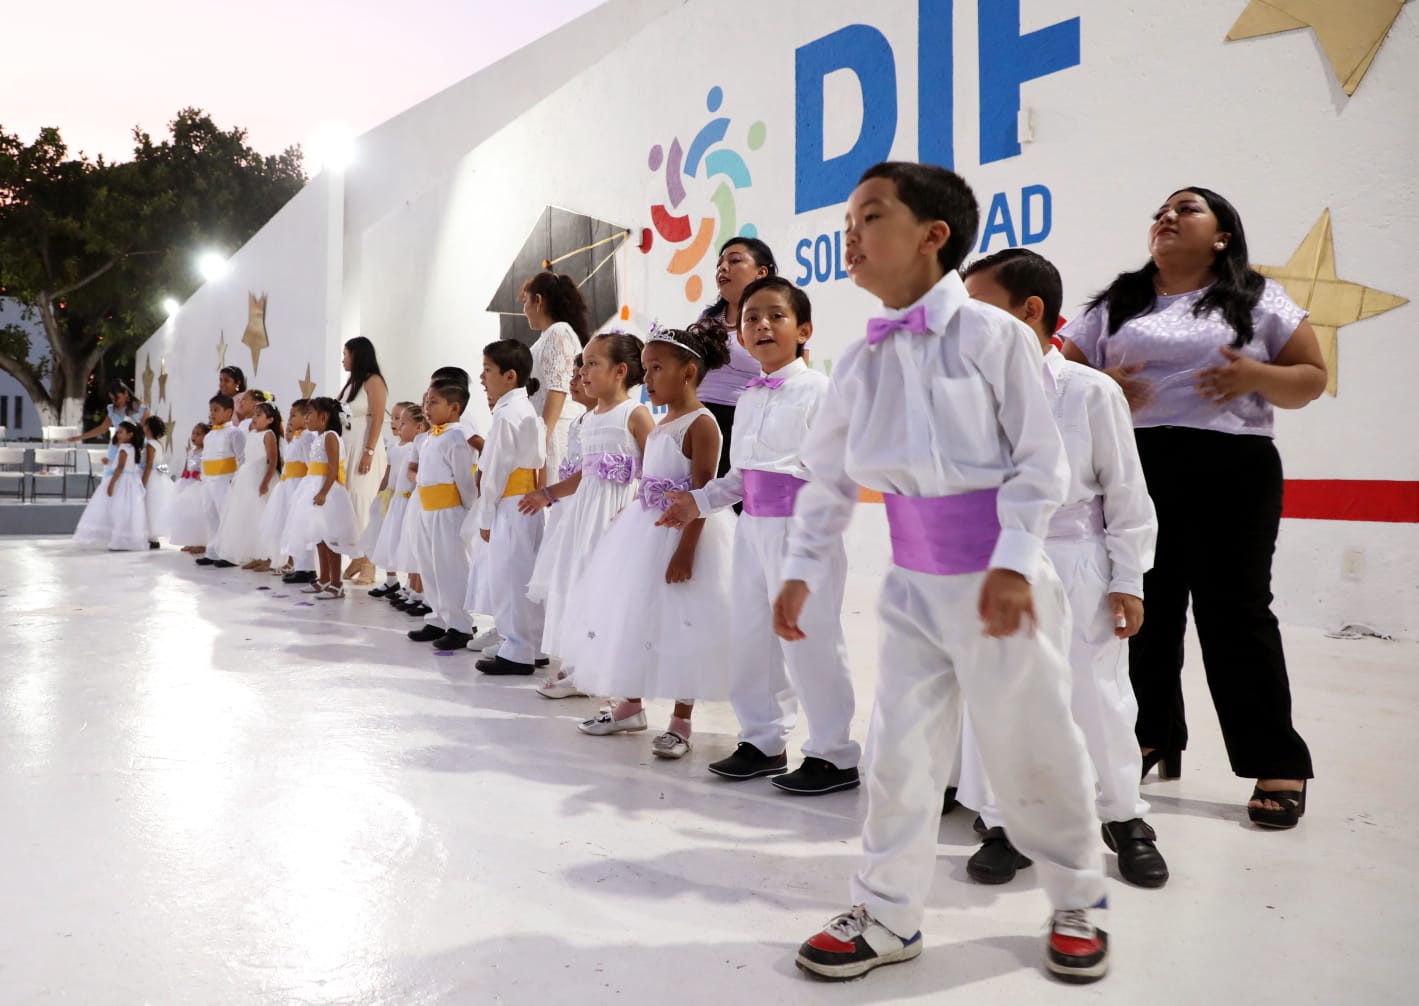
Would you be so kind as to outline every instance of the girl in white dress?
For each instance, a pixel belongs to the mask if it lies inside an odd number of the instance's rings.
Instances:
[[[394,556],[396,569],[405,571],[409,577],[406,588],[389,597],[392,606],[412,617],[423,617],[433,610],[425,601],[423,581],[416,556],[426,545],[427,530],[423,522],[424,511],[422,505],[410,505],[405,508],[397,546]],[[411,450],[405,469],[412,493],[417,478],[419,453],[429,436],[429,424],[421,405],[413,416],[417,432],[410,446]]]
[[[394,429],[399,441],[388,449],[389,466],[388,475],[389,503],[378,534],[368,553],[376,568],[383,567],[388,572],[384,586],[371,591],[371,596],[382,597],[399,592],[398,570],[408,568],[399,566],[400,541],[414,486],[409,464],[415,457],[414,441],[419,433],[427,428],[421,408],[411,403],[401,403],[393,410],[399,416]]]
[[[284,439],[280,411],[269,401],[253,402],[243,453],[244,460],[233,480],[225,502],[216,545],[216,554],[224,561],[243,565],[244,569],[261,570],[270,568],[269,551],[261,531],[262,520],[273,488],[278,484],[281,464],[280,445]],[[261,394],[248,391],[248,397]]]
[[[278,567],[273,571],[284,575],[295,570],[294,558],[284,551],[285,529],[294,497],[307,472],[309,438],[305,436],[309,412],[309,402],[305,399],[298,399],[290,405],[284,439],[280,480],[270,492],[259,524],[260,544],[259,557],[267,560],[268,566]]]
[[[157,416],[149,415],[142,423],[145,439],[144,462],[142,472],[142,480],[145,491],[145,507],[148,525],[149,547],[155,549],[160,547],[158,539],[168,534],[170,513],[174,492],[174,488],[166,458],[163,438],[168,430],[165,422]]]
[[[553,481],[565,456],[571,423],[585,410],[569,399],[571,377],[575,369],[574,359],[589,340],[591,332],[586,303],[575,281],[567,275],[542,272],[527,280],[522,291],[523,310],[530,326],[541,335],[531,348],[533,360],[532,378],[538,382],[538,390],[528,397],[546,427],[547,481]]]
[[[574,589],[597,541],[621,510],[636,497],[646,439],[655,425],[648,409],[628,396],[628,389],[640,385],[644,375],[641,340],[629,334],[610,333],[594,337],[584,352],[580,378],[584,389],[595,398],[590,410],[578,420],[573,432],[579,438],[579,465],[575,471],[562,471],[562,480],[522,499],[519,510],[529,514],[566,499],[565,507],[553,507],[548,530],[527,592],[530,599],[544,601],[546,614],[542,648],[546,654],[564,654],[561,637],[567,621]],[[560,674],[544,682],[538,693],[549,699],[581,694],[570,682],[570,667],[564,659]]]
[[[210,428],[207,423],[196,423],[191,433],[183,470],[177,484],[169,510],[167,531],[170,544],[180,547],[184,553],[202,554],[209,535],[201,486],[203,441]]]
[[[141,463],[136,459],[143,448],[143,434],[135,421],[123,421],[113,437],[119,449],[113,465],[108,469],[95,493],[86,506],[73,537],[77,544],[106,546],[110,550],[145,550],[149,548]]]
[[[379,487],[369,504],[364,525],[358,541],[358,554],[373,559],[374,550],[384,526],[393,498],[393,470],[397,460],[393,445],[386,446],[386,462]],[[387,570],[385,582],[367,592],[373,597],[381,598],[399,589],[396,570]],[[397,443],[402,415],[408,403],[399,402],[390,407],[389,433]]]
[[[690,751],[693,700],[728,698],[727,664],[717,643],[729,639],[729,594],[734,516],[726,511],[695,521],[682,530],[656,527],[673,491],[699,488],[715,477],[720,455],[720,431],[711,413],[700,404],[695,391],[706,372],[729,361],[727,334],[718,322],[702,322],[684,330],[653,329],[643,354],[645,390],[652,404],[670,410],[647,438],[638,501],[627,506],[601,537],[574,589],[579,603],[560,638],[564,659],[575,667],[577,687],[590,694],[628,696],[579,726],[584,733],[599,735],[646,730],[642,696],[676,699],[668,728],[652,741],[652,753],[663,758],[680,758]],[[634,589],[613,589],[622,584],[635,584]]]
[[[339,555],[354,553],[358,535],[350,496],[340,480],[342,471],[340,430],[343,426],[341,404],[333,398],[319,397],[311,401],[310,424],[317,434],[310,444],[307,471],[292,501],[290,518],[287,523],[284,551],[296,557],[314,548],[318,552],[318,579],[303,592],[315,594],[318,600],[344,598]]]

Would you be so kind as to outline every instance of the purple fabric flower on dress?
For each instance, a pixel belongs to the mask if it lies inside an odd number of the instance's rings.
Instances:
[[[558,477],[559,481],[563,481],[569,478],[580,470],[582,466],[580,461],[567,459],[562,461],[559,466],[558,473]]]
[[[596,456],[594,472],[596,476],[604,480],[627,485],[640,475],[640,460],[628,455],[611,453],[603,453]]]
[[[685,491],[690,488],[691,480],[689,476],[679,479],[644,478],[640,487],[639,496],[643,509],[665,511],[669,506],[668,492],[677,491]]]

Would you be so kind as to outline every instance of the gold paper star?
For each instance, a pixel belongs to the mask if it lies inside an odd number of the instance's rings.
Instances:
[[[151,368],[151,357],[148,353],[145,357],[145,368],[141,375],[143,384],[143,392],[142,401],[147,402],[151,402],[151,392],[153,380],[155,376]]]
[[[249,292],[248,319],[241,341],[250,348],[253,364],[253,375],[257,372],[259,365],[260,351],[270,345],[265,323],[267,296],[265,292],[259,297]]]
[[[316,384],[311,379],[311,367],[308,362],[304,379],[299,381],[302,398],[309,399],[313,397]]]
[[[174,423],[171,406],[170,404],[166,425],[165,443],[168,455],[171,456],[173,449],[173,439]]]
[[[1352,95],[1369,68],[1406,0],[1346,0],[1345,4],[1330,0],[1251,0],[1226,36],[1231,41],[1275,34],[1308,27],[1313,29],[1347,95]]]
[[[225,361],[225,354],[227,347],[224,336],[224,330],[220,333],[219,342],[217,345],[218,361],[219,370],[226,366]]]
[[[166,385],[168,377],[166,367],[165,356],[160,359],[160,371],[158,375],[159,398],[158,402],[166,401]]]
[[[1256,266],[1257,271],[1281,283],[1293,300],[1311,312],[1310,321],[1315,330],[1326,362],[1328,378],[1327,390],[1333,397],[1338,392],[1338,328],[1388,311],[1408,303],[1406,298],[1337,278],[1330,212],[1327,208],[1285,266]]]

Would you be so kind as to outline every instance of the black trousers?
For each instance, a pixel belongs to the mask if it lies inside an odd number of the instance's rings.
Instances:
[[[717,471],[717,477],[722,477],[728,472],[731,466],[730,453],[735,411],[736,406],[705,402],[704,407],[708,409],[714,417],[722,434],[721,453]],[[742,504],[735,504],[734,509],[736,514],[742,513]]]
[[[1311,754],[1292,724],[1290,688],[1278,623],[1271,610],[1271,569],[1282,505],[1283,481],[1280,459],[1271,438],[1163,426],[1135,431],[1148,490],[1158,511],[1159,533],[1154,567],[1144,576],[1145,623],[1129,646],[1130,675],[1140,708],[1135,732],[1141,747],[1178,751],[1186,747],[1187,731],[1181,682],[1188,605],[1191,598],[1206,675],[1233,772],[1245,778],[1311,779]]]

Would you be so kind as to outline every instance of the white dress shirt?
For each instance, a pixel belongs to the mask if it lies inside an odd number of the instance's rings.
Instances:
[[[472,452],[457,423],[447,425],[441,434],[436,436],[430,433],[420,448],[418,456],[417,486],[429,486],[452,483],[457,486],[463,508],[472,508],[476,495],[472,470],[473,463]]]
[[[524,388],[509,390],[499,399],[492,410],[492,423],[486,438],[480,466],[479,528],[492,531],[498,504],[504,495],[510,475],[518,468],[540,470],[546,462],[546,429],[539,414],[534,409]]]
[[[800,357],[768,376],[786,382],[777,389],[764,386],[745,389],[738,401],[731,442],[731,469],[723,476],[713,480],[691,494],[703,516],[741,501],[743,494],[743,472],[750,469],[787,475],[807,481],[809,473],[801,458],[804,440],[829,387],[828,376],[809,369]]]
[[[1152,565],[1157,532],[1156,513],[1147,489],[1134,437],[1131,412],[1122,391],[1113,379],[1093,368],[1067,361],[1059,351],[1052,348],[1045,356],[1045,385],[1065,446],[1070,476],[1066,504],[1089,504],[1101,500],[1105,526],[1105,543],[1111,566],[1109,591],[1143,597],[1143,575]]]
[[[936,497],[999,488],[997,511],[1001,532],[988,565],[1034,578],[1052,514],[1064,500],[1069,475],[1063,445],[1042,387],[1040,350],[1033,332],[1005,312],[969,298],[958,274],[952,271],[905,311],[887,313],[894,318],[924,306],[928,331],[920,335],[898,330],[873,347],[858,341],[835,363],[828,392],[801,451],[812,478],[797,499],[784,578],[805,580],[811,589],[823,570],[820,558],[845,531],[860,486],[880,492],[921,497]]]

